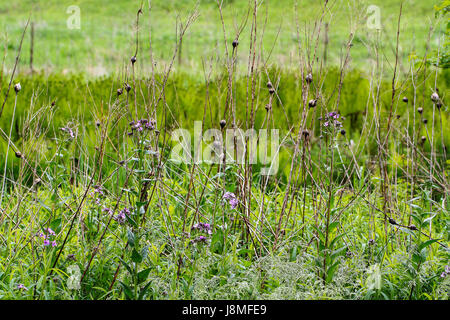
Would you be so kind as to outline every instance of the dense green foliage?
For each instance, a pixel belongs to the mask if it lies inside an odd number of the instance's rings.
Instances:
[[[244,11],[253,13],[237,44],[228,37],[229,51],[224,51],[220,21],[210,18],[219,11],[213,2],[199,1],[200,17],[176,48],[184,53],[178,60],[171,47],[172,13],[191,6],[191,1],[155,1],[151,18],[141,15],[141,46],[130,60],[138,34],[129,32],[138,6],[125,1],[108,1],[103,7],[86,0],[77,1],[86,19],[77,35],[63,28],[65,1],[21,1],[0,5],[1,24],[10,26],[15,41],[21,28],[24,12],[9,16],[20,4],[32,7],[38,33],[35,65],[39,72],[26,73],[27,44],[18,71],[10,83],[11,72],[1,73],[0,88],[5,107],[0,110],[0,299],[386,299],[449,300],[450,284],[450,242],[449,155],[450,139],[448,43],[435,43],[431,37],[442,36],[441,26],[449,5],[446,0],[433,10],[428,3],[405,4],[402,17],[412,22],[423,18],[419,13],[437,17],[431,23],[436,26],[428,40],[426,25],[410,23],[402,30],[396,1],[383,2],[388,15],[382,32],[347,34],[348,17],[358,17],[354,22],[360,28],[364,6],[356,1],[349,10],[342,10],[345,1],[332,3],[309,1],[301,13],[302,36],[293,35],[292,13],[282,6],[290,1],[266,2],[257,10],[255,2],[224,0],[224,25],[235,32]],[[279,148],[258,155],[258,163],[251,163],[253,142],[263,151],[264,135],[246,136],[242,163],[237,162],[238,144],[207,135],[209,128],[221,135],[237,129],[279,129]],[[198,140],[205,154],[216,152],[218,162],[173,161],[173,153],[183,139],[193,144],[184,149],[189,155],[196,154]],[[330,29],[329,63],[324,62],[322,9],[327,19],[337,19],[336,27]],[[282,15],[289,31],[279,33],[280,44],[273,52],[274,63],[264,57],[278,34],[274,25]],[[144,30],[152,24],[155,52],[151,59]],[[271,9],[265,34],[259,32],[250,46],[249,36],[265,22],[265,9]],[[10,53],[19,50],[7,41],[7,66],[13,65]],[[105,67],[107,76],[93,77],[92,67]],[[396,20],[402,34],[392,51]],[[222,44],[204,48],[208,31],[213,40]],[[262,168],[278,164],[273,175],[264,175]],[[298,61],[285,61],[291,50],[298,51]],[[172,135],[182,128],[191,139]],[[200,120],[201,140],[191,134],[198,126]],[[56,39],[67,35],[72,44]],[[158,65],[154,73],[149,67],[153,61]],[[235,148],[226,154],[225,143]],[[216,50],[226,57],[214,57]]]

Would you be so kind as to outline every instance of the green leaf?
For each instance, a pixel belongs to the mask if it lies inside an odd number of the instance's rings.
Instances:
[[[139,284],[146,280],[147,279],[149,274],[151,270],[151,268],[146,268],[148,269],[145,269],[139,272],[137,276],[138,284]]]
[[[131,275],[133,274],[132,269],[130,267],[123,259],[119,258],[119,259],[126,268]]]
[[[418,250],[421,251],[425,248],[436,242],[440,240],[441,239],[432,239],[421,243],[418,247]]]
[[[149,281],[140,291],[139,296],[139,300],[142,300],[144,298],[145,294],[148,290],[151,283],[151,281]]]
[[[60,218],[53,220],[50,224],[50,228],[58,234],[61,230],[61,220],[62,222],[61,218]]]
[[[145,260],[147,258],[149,251],[149,245],[146,245],[141,251],[141,255],[143,260]]]
[[[220,254],[223,252],[224,245],[224,241],[223,232],[219,229],[218,229],[211,239],[211,244],[210,248],[211,252],[215,253]]]
[[[125,295],[127,299],[132,300],[133,298],[133,296],[131,288],[121,281],[118,282],[121,284],[121,285],[124,291]]]
[[[291,249],[290,256],[290,260],[288,261],[292,262],[296,261],[297,253],[297,246],[295,246]]]
[[[339,224],[339,221],[334,221],[336,222],[333,222],[329,225],[328,230],[330,234]]]
[[[130,225],[132,225],[132,226],[137,228],[138,226],[134,219],[130,216],[132,215],[125,215],[127,220]]]
[[[136,263],[138,263],[142,262],[142,256],[137,252],[135,248],[133,248],[131,256],[131,260]]]
[[[333,278],[334,274],[336,271],[340,261],[336,261],[329,269],[328,267],[326,281],[330,283]]]
[[[135,243],[135,236],[131,229],[128,229],[127,234],[128,234],[128,238],[127,242],[130,247],[134,247]]]

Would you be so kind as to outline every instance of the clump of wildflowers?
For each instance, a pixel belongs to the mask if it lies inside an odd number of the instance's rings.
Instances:
[[[124,224],[128,218],[126,217],[130,215],[130,211],[129,208],[125,208],[121,210],[114,218],[119,224]],[[111,213],[111,210],[107,209],[109,210],[109,213]]]
[[[96,205],[100,205],[101,198],[104,197],[104,193],[102,187],[97,185],[95,187],[94,185],[93,191],[90,193],[91,197],[95,198],[95,201]]]
[[[51,238],[57,235],[56,234],[51,228],[46,228],[45,227],[44,232],[40,232],[36,235],[43,240],[43,245],[45,246],[49,246],[56,247],[57,245],[57,241]]]
[[[191,239],[191,244],[198,243],[205,243],[207,242],[207,238],[204,236],[198,236],[198,237],[192,240]]]
[[[340,117],[339,113],[338,113],[334,111],[332,112],[331,112],[326,115],[325,116],[323,120],[325,120],[324,124],[322,125],[325,127],[331,127],[340,128],[342,127],[342,123],[338,120]]]
[[[239,203],[234,193],[230,192],[226,192],[223,196],[223,199],[228,201],[228,202],[232,209],[235,209]]]
[[[212,229],[210,224],[206,223],[197,223],[193,225],[192,229],[195,230],[202,232],[204,232],[210,235],[212,234]]]
[[[128,133],[128,135],[132,135],[134,131],[138,132],[141,132],[145,130],[149,130],[150,131],[155,129],[156,121],[153,119],[141,119],[139,120],[130,122],[129,125],[132,131]]]
[[[64,127],[60,128],[60,130],[69,135],[70,139],[74,139],[75,138],[75,134],[73,130],[70,127],[66,126],[68,127]]]

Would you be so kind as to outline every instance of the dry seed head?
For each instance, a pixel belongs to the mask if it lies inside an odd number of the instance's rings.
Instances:
[[[308,84],[310,84],[313,80],[313,78],[312,73],[309,73],[306,77],[305,79]]]
[[[403,97],[402,101],[406,103],[408,103],[408,99],[405,95],[405,97]]]
[[[132,64],[134,64],[137,60],[136,56],[132,56],[131,59],[130,58]]]
[[[269,91],[269,92],[271,95],[275,93],[275,89],[274,88],[270,88]]]
[[[18,84],[17,82],[14,86],[14,89],[17,94],[20,90],[21,92],[21,86],[20,81]]]
[[[308,106],[311,108],[315,107],[317,103],[317,99],[312,99],[308,102]]]
[[[269,80],[267,83],[267,88],[269,88],[269,89],[273,87],[271,82]]]
[[[222,130],[226,125],[226,122],[223,118],[221,121],[220,119],[220,126]]]
[[[436,103],[437,102],[439,101],[439,96],[437,92],[434,92],[431,96],[431,100]]]
[[[125,85],[125,89],[128,93],[131,89],[131,86],[127,83]]]
[[[424,136],[423,137],[422,135],[421,140],[423,144],[426,140],[426,137]]]
[[[424,124],[427,124],[427,119],[424,119],[422,120]]]
[[[121,88],[117,89],[117,96],[118,96],[122,95],[123,91],[123,90],[124,89]]]
[[[423,108],[421,107],[420,106],[417,110],[419,114],[422,114],[423,112]]]
[[[232,44],[233,48],[236,48],[239,44],[238,40],[236,39],[234,40],[233,40]]]
[[[308,138],[310,134],[308,130],[304,130],[302,131],[302,135],[303,135],[305,139],[309,139]]]
[[[346,131],[347,130],[343,129],[339,132],[344,136],[345,136],[346,132]]]
[[[20,151],[16,151],[15,154],[16,158],[20,158],[19,159],[23,157],[22,153]]]

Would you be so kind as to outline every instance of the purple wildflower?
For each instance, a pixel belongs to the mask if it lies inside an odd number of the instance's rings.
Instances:
[[[197,230],[202,232],[206,232],[208,234],[212,234],[211,225],[207,223],[195,223],[192,228],[193,230]]]
[[[53,236],[57,234],[50,228],[46,228],[46,229],[43,230],[50,235],[54,235]]]
[[[238,201],[234,193],[228,192],[226,192],[223,197],[223,199],[228,200],[229,203],[232,209],[235,209],[237,207],[238,203]]]
[[[44,246],[46,246],[50,245],[50,241],[46,239],[45,241],[44,239]]]
[[[229,202],[230,205],[232,209],[235,209],[236,208],[238,204],[238,201],[235,197],[234,199],[230,199]]]
[[[68,127],[63,127],[59,129],[62,129],[60,130],[66,133],[70,136],[71,139],[75,138],[75,135],[72,129]]]
[[[57,242],[56,241],[52,241],[51,245],[53,246],[51,247],[56,247],[57,246]]]
[[[127,208],[125,208],[119,212],[115,218],[116,221],[120,224],[124,224],[126,222],[126,218],[129,214],[130,216],[130,210]]]
[[[29,290],[23,285],[25,284],[19,284],[17,287],[17,289],[25,290]]]
[[[229,200],[233,198],[235,198],[235,197],[234,193],[228,192],[228,191],[223,195],[223,199]]]

